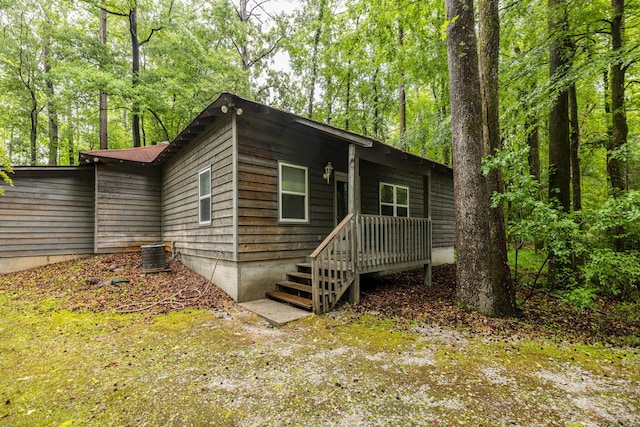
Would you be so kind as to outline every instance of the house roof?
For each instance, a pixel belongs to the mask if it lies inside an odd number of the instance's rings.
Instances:
[[[430,167],[442,171],[452,171],[449,167],[380,142],[368,137],[361,135],[260,103],[246,99],[234,94],[224,92],[207,107],[181,132],[170,143],[136,148],[86,151],[80,153],[80,160],[81,164],[91,163],[99,161],[121,161],[158,165],[164,163],[183,147],[207,129],[208,125],[227,114],[267,114],[275,120],[300,126],[345,142],[357,145],[366,149],[371,149],[371,158],[394,158],[394,162],[405,162],[409,160],[417,165]]]
[[[120,149],[93,150],[80,152],[80,163],[91,163],[97,161],[94,159],[112,160],[116,160],[140,163],[152,163],[169,145],[165,143],[161,144],[141,147]]]

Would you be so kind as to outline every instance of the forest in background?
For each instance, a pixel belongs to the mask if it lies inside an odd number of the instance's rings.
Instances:
[[[73,165],[80,150],[148,145],[170,140],[224,90],[379,140],[449,165],[453,164],[445,10],[441,0],[302,0],[290,3],[292,10],[273,0],[216,0],[205,2],[186,0],[51,0],[0,0],[0,163],[9,171],[11,165]],[[499,80],[501,150],[485,160],[485,167],[502,170],[505,190],[493,198],[504,205],[507,239],[512,249],[538,248],[566,266],[569,273],[548,284],[578,304],[586,305],[599,296],[627,299],[637,291],[640,272],[640,161],[639,112],[640,6],[637,1],[508,0],[499,2],[500,30]],[[548,202],[548,180],[558,172],[549,166],[551,127],[558,119],[570,129],[570,161],[561,167],[571,178],[568,210]],[[562,50],[559,72],[550,73],[554,45]],[[558,94],[566,94],[566,113],[556,113]],[[550,257],[542,258],[539,271],[545,269]],[[525,280],[539,287],[537,276]],[[0,170],[0,179],[11,177]]]

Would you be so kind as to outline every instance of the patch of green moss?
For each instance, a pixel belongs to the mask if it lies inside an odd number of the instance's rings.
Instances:
[[[521,425],[563,425],[567,420],[595,425],[606,419],[575,406],[571,397],[583,397],[606,404],[621,405],[640,420],[639,394],[624,385],[638,383],[640,358],[633,350],[590,346],[573,346],[533,340],[493,341],[458,332],[408,328],[406,324],[374,315],[314,316],[278,329],[269,328],[255,316],[235,311],[224,317],[204,310],[189,310],[160,315],[73,312],[56,309],[44,310],[0,291],[0,404],[0,424],[17,425],[329,425],[341,424],[362,425],[499,425],[514,422]],[[565,390],[566,384],[553,384],[552,375],[562,375],[564,370],[592,377],[609,388]],[[618,397],[624,389],[627,401]],[[548,378],[537,378],[541,372]]]

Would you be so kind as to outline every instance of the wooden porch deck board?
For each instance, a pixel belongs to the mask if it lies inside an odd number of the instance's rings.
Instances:
[[[357,260],[358,266],[358,271],[363,274],[382,272],[389,270],[402,269],[410,267],[418,267],[422,265],[426,265],[430,263],[430,259],[426,258],[408,261],[401,261],[391,262],[387,261],[382,263],[378,261],[371,261],[369,254],[358,254]],[[323,265],[323,269],[330,269],[336,271],[351,271],[352,269],[350,261],[330,261],[327,265]]]

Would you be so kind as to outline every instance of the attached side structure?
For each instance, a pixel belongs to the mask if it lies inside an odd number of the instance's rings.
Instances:
[[[359,275],[425,266],[425,280],[429,281],[431,265],[453,262],[454,228],[452,170],[445,166],[346,131],[225,93],[206,109],[168,145],[125,150],[103,150],[81,153],[81,163],[86,165],[84,191],[94,197],[92,245],[95,253],[137,249],[142,244],[160,241],[172,248],[186,266],[213,281],[239,302],[271,296],[318,312],[329,310],[346,291],[354,302],[359,298]],[[0,197],[0,209],[13,206]],[[15,190],[23,184],[18,171]],[[0,259],[11,253],[0,249]]]

